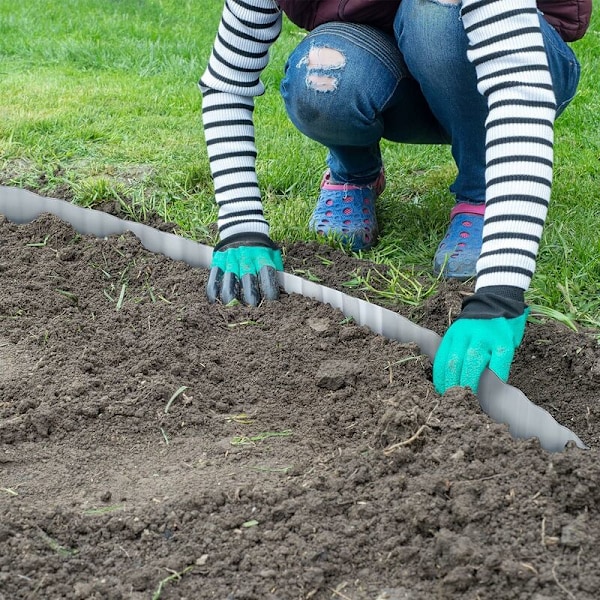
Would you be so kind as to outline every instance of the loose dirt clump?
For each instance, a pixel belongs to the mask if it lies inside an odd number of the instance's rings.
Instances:
[[[600,535],[600,347],[589,332],[575,333],[556,323],[531,323],[515,361],[511,382],[580,436],[590,448],[549,454],[534,440],[516,440],[480,411],[475,395],[459,389],[438,397],[431,382],[431,364],[414,345],[390,341],[350,322],[333,308],[293,294],[259,308],[210,306],[203,296],[207,273],[145,250],[131,235],[102,239],[81,235],[54,217],[44,216],[25,226],[0,219],[0,599],[328,599],[374,600],[487,599],[594,599],[600,588],[600,559],[595,549]],[[286,248],[286,269],[307,269],[324,284],[341,289],[353,269],[369,267],[324,246],[297,244]],[[442,288],[418,313],[399,307],[399,311],[442,333],[469,286],[455,283]]]

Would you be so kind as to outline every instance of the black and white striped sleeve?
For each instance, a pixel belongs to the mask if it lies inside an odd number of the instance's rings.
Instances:
[[[553,133],[556,103],[535,0],[463,0],[462,17],[469,40],[469,58],[476,68],[479,91],[487,98],[489,110],[486,126],[486,204],[482,250],[477,266],[476,289],[491,286],[513,286],[525,290],[529,287],[535,268],[537,254],[550,198],[553,167]]]
[[[202,92],[202,118],[218,210],[218,228],[222,240],[234,234],[255,232],[269,235],[269,226],[264,217],[262,203],[255,168],[256,150],[253,117],[254,97],[265,92],[259,76],[268,62],[270,47],[280,34],[282,25],[281,15],[275,0],[226,0],[217,34],[207,67],[200,80],[200,88]]]

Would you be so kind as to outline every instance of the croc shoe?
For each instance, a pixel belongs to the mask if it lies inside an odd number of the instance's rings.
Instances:
[[[377,179],[370,185],[361,186],[345,183],[332,183],[329,169],[325,172],[321,184],[321,191],[315,208],[309,222],[310,230],[321,235],[333,234],[344,243],[350,245],[352,251],[366,250],[370,248],[377,242],[378,234],[378,227],[375,211],[375,201],[385,188],[385,177],[382,169]]]
[[[437,275],[442,274],[443,277],[465,280],[476,276],[476,264],[481,252],[485,204],[457,203],[451,211],[451,220],[447,233],[439,245],[435,254],[433,271]]]

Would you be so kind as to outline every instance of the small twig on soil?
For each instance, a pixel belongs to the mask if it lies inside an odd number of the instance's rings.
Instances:
[[[193,569],[193,565],[190,565],[180,572],[176,572],[160,581],[157,589],[153,595],[151,600],[159,600],[164,586],[171,581],[176,580],[180,580],[182,576],[188,572]]]
[[[282,473],[286,474],[294,467],[290,465],[291,466],[279,467],[281,468],[275,467],[264,467],[260,466],[252,467],[247,467],[251,470],[260,472],[277,473]]]
[[[500,473],[496,473],[496,474],[479,478],[467,479],[458,479],[454,481],[455,484],[462,483],[468,483],[486,481],[494,479],[511,475],[514,472],[504,472]]]
[[[337,587],[340,589],[329,588],[330,591],[337,596],[338,596],[344,600],[353,600],[348,596],[347,596],[339,590],[344,588],[346,584],[345,582],[339,586]]]
[[[587,430],[589,434],[591,431],[590,419],[591,413],[590,408],[588,405],[586,408],[586,413],[585,418],[587,425]]]
[[[545,533],[545,517],[543,517],[541,523],[541,543],[544,548],[546,544],[545,539],[546,538]]]
[[[407,362],[415,360],[419,360],[423,358],[423,355],[418,355],[414,356],[409,356],[394,362],[395,363],[388,362],[387,366],[384,367],[384,370],[389,370],[389,381],[391,385],[393,381],[393,376],[392,367],[396,365],[400,365]]]
[[[557,561],[556,559],[553,563],[552,570],[552,574],[556,584],[564,593],[568,595],[570,599],[576,600],[576,598],[574,594],[569,591],[566,587],[559,582],[556,572],[556,565]]]
[[[416,440],[427,427],[427,424],[422,424],[417,430],[411,437],[401,442],[396,443],[388,447],[384,450],[384,454],[388,455],[392,453],[399,448],[405,446],[409,445]]]
[[[535,574],[535,575],[539,575],[539,573],[532,564],[523,562],[520,563],[520,564],[523,568],[528,570]]]
[[[247,320],[243,321],[234,323],[227,323],[227,327],[232,328],[246,326],[257,326],[262,327],[262,325],[260,322],[252,320]]]
[[[407,446],[416,441],[425,429],[428,428],[433,414],[438,407],[440,403],[437,403],[430,412],[427,417],[424,424],[420,426],[417,430],[412,436],[407,439],[400,442],[395,443],[385,448],[383,452],[386,456],[391,454],[399,448],[402,447]]]
[[[541,540],[542,546],[546,547],[552,545],[556,545],[558,542],[558,537],[546,536],[546,526],[545,528],[546,520],[543,516],[541,526]]]
[[[257,442],[260,442],[266,439],[274,437],[287,437],[292,435],[292,430],[285,430],[280,432],[263,432],[253,436],[237,436],[233,437],[231,441],[231,445],[238,445],[253,444]]]
[[[37,594],[44,584],[48,574],[44,574],[38,583],[35,588],[31,593],[31,594],[27,596],[28,599],[37,597]]]

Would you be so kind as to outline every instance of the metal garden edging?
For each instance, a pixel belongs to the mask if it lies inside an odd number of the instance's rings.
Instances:
[[[159,231],[149,226],[121,219],[103,212],[76,206],[66,201],[43,197],[23,189],[0,186],[0,214],[4,214],[8,220],[19,224],[31,222],[43,213],[49,213],[68,223],[81,234],[103,237],[130,232],[137,236],[144,248],[152,252],[161,253],[174,260],[181,260],[193,267],[208,269],[211,262],[212,248],[172,234]],[[507,425],[512,436],[519,439],[537,438],[544,449],[551,452],[563,451],[568,442],[574,442],[576,446],[583,449],[588,448],[575,433],[559,423],[545,410],[531,402],[520,390],[503,382],[487,368],[480,381],[478,395],[480,407],[493,420]],[[387,309],[288,273],[279,273],[279,282],[286,293],[296,293],[330,305],[362,326],[389,339],[404,343],[415,342],[424,354],[433,360],[441,339],[436,333],[413,323],[404,317]]]

